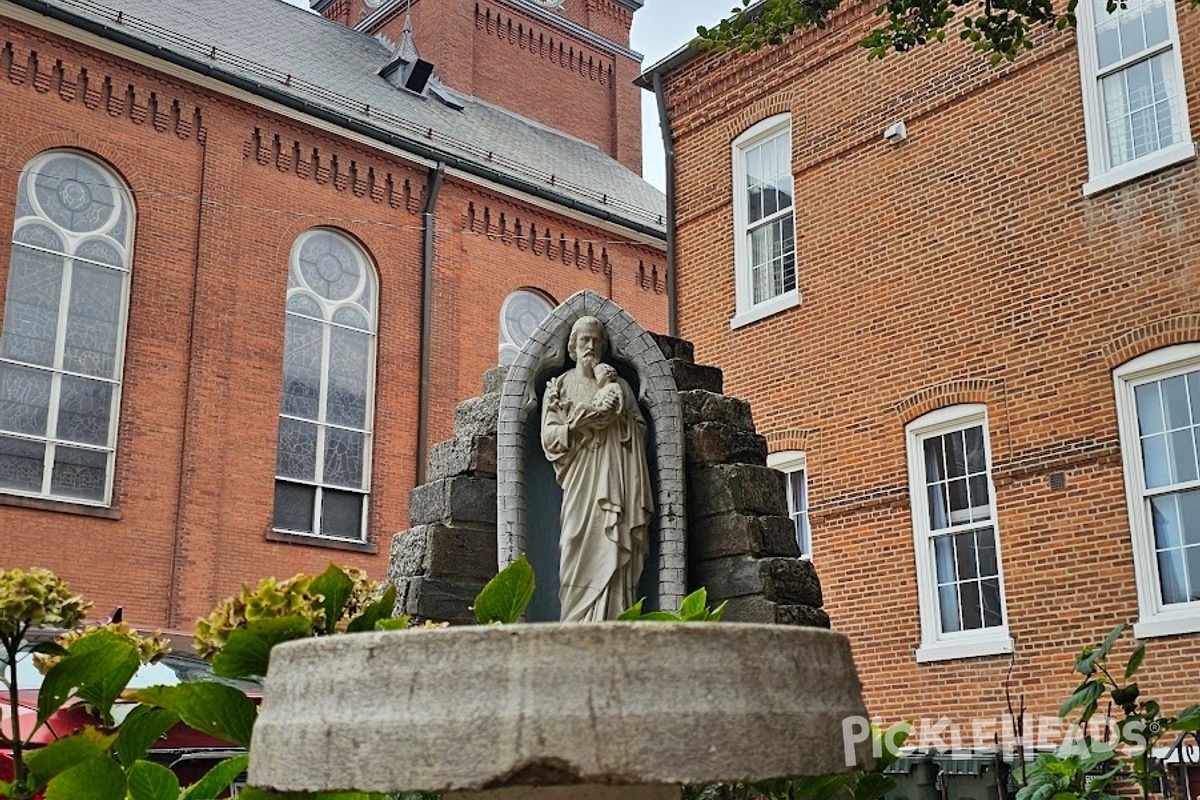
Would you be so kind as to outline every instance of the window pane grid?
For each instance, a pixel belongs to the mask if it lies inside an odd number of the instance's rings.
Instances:
[[[1143,499],[1149,513],[1159,600],[1164,606],[1200,602],[1200,369],[1137,384],[1133,389],[1140,447]]]
[[[1177,66],[1178,57],[1171,21],[1173,6],[1164,0],[1129,0],[1126,7],[1109,13],[1106,0],[1091,0],[1082,9],[1091,15],[1094,62],[1090,65],[1095,81],[1095,101],[1100,118],[1103,143],[1097,148],[1110,169],[1165,149],[1186,139]]]
[[[739,223],[737,253],[739,313],[797,291],[795,228],[791,144],[790,130],[785,122],[780,122],[773,132],[769,130],[750,140],[750,144],[735,143],[735,159],[740,185],[735,191],[735,203]]]
[[[331,231],[317,229],[302,235],[295,245],[290,263],[276,479],[275,528],[325,538],[362,540],[364,533],[371,442],[375,341],[374,271],[362,250],[346,238]]]
[[[18,219],[14,225],[12,255],[0,347],[0,490],[100,505],[108,503],[114,455],[128,285],[130,212],[127,189],[109,172],[81,154],[53,150],[35,158],[20,177],[18,193]]]
[[[917,436],[913,442],[912,458],[918,459],[913,476],[920,479],[912,489],[919,492],[913,503],[919,547],[924,548],[929,580],[922,596],[937,637],[1003,627],[1004,621],[999,563],[984,425],[977,424],[946,431]]]

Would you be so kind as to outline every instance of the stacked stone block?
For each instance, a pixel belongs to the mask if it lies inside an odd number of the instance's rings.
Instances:
[[[732,621],[761,622],[829,627],[829,618],[822,609],[821,586],[811,562],[800,558],[794,524],[788,515],[782,474],[766,466],[767,441],[756,432],[748,402],[724,395],[721,370],[695,364],[690,342],[657,336],[680,392],[685,434],[685,467],[687,475],[688,556],[688,588],[705,587],[713,604],[728,601],[725,618]]]
[[[436,445],[430,453],[427,482],[412,489],[409,500],[410,528],[394,535],[387,578],[397,586],[396,611],[418,618],[463,622],[475,621],[470,607],[476,594],[497,570],[496,499],[496,432],[500,392],[505,370],[497,367],[484,375],[483,395],[458,403],[455,414],[454,438]]]

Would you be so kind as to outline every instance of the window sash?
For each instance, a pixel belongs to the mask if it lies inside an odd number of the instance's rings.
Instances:
[[[1131,3],[1132,8],[1109,15],[1101,2],[1083,0],[1078,7],[1080,34],[1077,38],[1089,166],[1089,181],[1083,188],[1087,195],[1194,156],[1195,149],[1191,139],[1177,22],[1173,3]],[[1125,76],[1146,66],[1148,84],[1131,93]],[[1163,16],[1152,33],[1147,32],[1147,19],[1154,8]],[[1140,42],[1130,43],[1128,20],[1135,19]],[[1101,65],[1101,49],[1116,56],[1110,63]],[[1105,45],[1099,41],[1102,29],[1109,32]],[[1143,88],[1150,93],[1151,102],[1142,102]]]
[[[797,242],[795,216],[795,182],[792,169],[792,143],[789,115],[780,115],[762,121],[737,138],[732,145],[735,248],[735,272],[736,316],[730,323],[735,328],[799,303],[797,287]],[[771,258],[756,257],[755,235],[791,219],[791,236],[776,237],[778,250]],[[759,188],[768,191],[775,202],[760,204],[756,210],[751,197]],[[769,154],[769,165],[763,165],[763,158]],[[757,170],[751,166],[751,159],[757,159]]]
[[[922,637],[922,644],[917,653],[918,662],[1011,652],[1011,640],[1008,636],[1003,570],[996,515],[989,432],[984,406],[968,405],[938,409],[910,423],[907,429],[910,496]],[[937,516],[930,502],[930,489],[943,489],[949,482],[972,479],[982,485],[985,501],[955,510],[970,512],[962,523]],[[954,441],[955,464],[949,463]],[[972,553],[969,570],[964,555]],[[947,553],[952,554],[953,563],[946,563]]]

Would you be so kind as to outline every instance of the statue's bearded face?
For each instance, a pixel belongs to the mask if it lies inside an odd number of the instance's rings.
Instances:
[[[571,354],[577,363],[588,368],[594,367],[605,356],[606,344],[606,338],[604,330],[598,321],[585,319],[578,322],[572,332],[570,346]]]

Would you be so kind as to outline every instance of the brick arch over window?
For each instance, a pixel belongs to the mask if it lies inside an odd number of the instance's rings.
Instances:
[[[953,380],[926,387],[905,398],[894,405],[893,409],[902,423],[906,425],[926,413],[946,406],[975,403],[991,405],[1003,395],[1003,379],[974,378]]]
[[[1003,378],[978,377],[949,380],[923,388],[894,404],[891,408],[896,414],[902,427],[933,411],[957,405],[980,404],[987,407],[994,439],[992,452],[997,461],[1002,461],[1010,455],[1009,424],[1006,385]]]
[[[1101,353],[1107,367],[1110,371],[1136,357],[1167,346],[1190,343],[1200,341],[1200,314],[1182,314],[1142,325],[1113,340],[1102,349]]]
[[[596,316],[603,324],[609,340],[610,356],[634,368],[639,380],[639,402],[653,425],[657,444],[653,467],[658,476],[656,508],[659,536],[658,592],[661,608],[677,608],[686,591],[686,528],[684,491],[682,414],[677,389],[662,351],[652,337],[618,305],[589,289],[569,297],[542,322],[520,351],[506,377],[501,394],[498,426],[498,469],[497,526],[499,567],[503,568],[527,550],[526,505],[522,488],[525,481],[526,433],[529,417],[539,409],[538,378],[565,366],[567,340],[572,326],[581,316]]]

